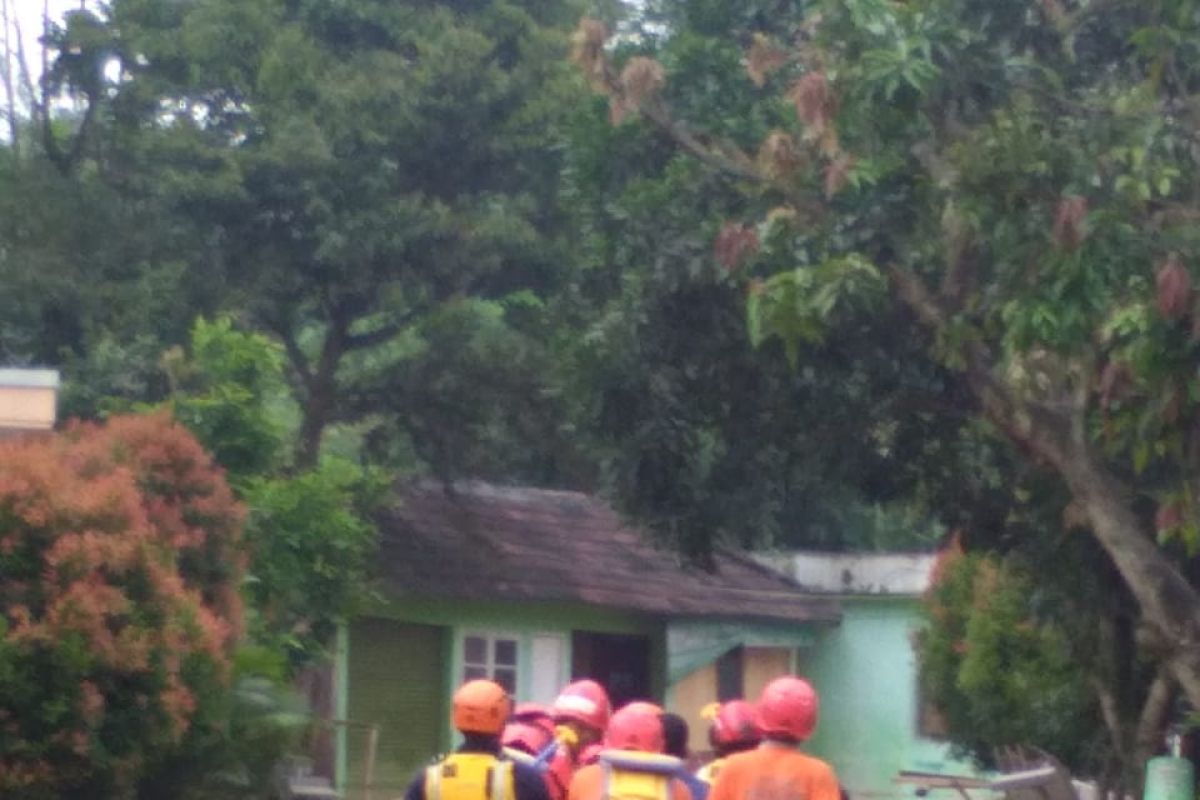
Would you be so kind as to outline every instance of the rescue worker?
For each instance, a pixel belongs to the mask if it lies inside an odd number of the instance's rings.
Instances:
[[[489,680],[472,680],[460,687],[452,699],[452,725],[463,734],[464,741],[455,753],[445,757],[418,773],[406,791],[405,800],[550,800],[541,775],[535,768],[503,758],[500,736],[512,709],[512,702],[503,687]]]
[[[555,700],[551,711],[555,725],[555,741],[551,749],[538,758],[547,762],[545,777],[552,800],[565,800],[574,772],[580,767],[593,762],[600,748],[600,743],[610,719],[611,712],[608,694],[600,684],[590,680],[581,680],[569,684]]]
[[[603,746],[596,763],[584,767],[575,774],[569,789],[568,800],[691,800],[691,795],[685,784],[677,777],[683,767],[680,759],[664,754],[665,738],[662,720],[662,708],[647,702],[632,702],[613,714],[604,736]]]
[[[677,714],[667,712],[660,715],[664,733],[664,753],[679,760],[681,769],[677,776],[687,787],[693,800],[705,800],[710,785],[687,769],[689,754],[688,744],[690,736],[689,726],[685,719]]]
[[[726,760],[731,754],[756,748],[762,738],[757,725],[754,708],[744,700],[739,699],[720,704],[713,703],[703,711],[702,715],[711,720],[708,736],[714,755],[714,760],[700,769],[697,773],[698,778],[711,786]]]
[[[506,753],[514,760],[520,761],[541,768],[545,766],[539,764],[536,757],[554,741],[555,729],[549,709],[542,705],[533,703],[526,703],[516,706],[511,718],[502,733],[501,741]]]
[[[809,738],[815,729],[818,717],[818,697],[811,685],[799,677],[785,676],[771,681],[764,689],[756,707],[756,718],[763,740],[756,749],[735,754],[727,758],[718,772],[708,800],[840,800],[840,787],[831,765],[799,751],[799,744]]]

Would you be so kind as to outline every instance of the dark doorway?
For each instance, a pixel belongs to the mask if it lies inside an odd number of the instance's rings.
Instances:
[[[608,690],[613,707],[617,708],[630,700],[653,699],[650,664],[650,642],[646,636],[617,635],[575,631],[572,636],[572,679],[590,678],[600,682]]]

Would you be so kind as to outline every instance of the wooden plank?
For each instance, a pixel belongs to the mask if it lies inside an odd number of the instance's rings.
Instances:
[[[893,782],[919,785],[931,788],[950,788],[954,789],[965,788],[990,788],[991,782],[987,780],[970,777],[913,771],[900,771]]]
[[[991,788],[1001,791],[1007,791],[1021,789],[1043,787],[1055,782],[1060,773],[1059,769],[1053,766],[1045,766],[1039,768],[1006,774],[992,781]]]

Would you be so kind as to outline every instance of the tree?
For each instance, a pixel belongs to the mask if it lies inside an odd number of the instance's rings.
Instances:
[[[1076,511],[1111,559],[1140,607],[1142,631],[1194,705],[1200,704],[1200,595],[1156,534],[1197,547],[1194,485],[1195,354],[1189,265],[1196,257],[1192,192],[1197,175],[1191,147],[1200,29],[1187,2],[1046,4],[1032,14],[1024,3],[885,3],[874,0],[829,0],[755,31],[755,16],[743,18],[744,41],[718,44],[745,52],[747,71],[734,98],[755,97],[762,144],[735,140],[725,130],[737,117],[682,117],[665,66],[645,56],[630,57],[618,70],[606,53],[604,27],[586,20],[577,35],[577,60],[620,117],[634,111],[689,155],[741,184],[747,197],[746,219],[778,207],[764,227],[763,277],[746,270],[752,331],[780,338],[792,353],[856,320],[904,320],[894,337],[922,343],[925,357],[950,370],[979,418],[1067,487]],[[792,262],[787,270],[770,269],[779,258]]]
[[[371,517],[381,504],[389,482],[385,473],[327,455],[317,467],[296,472],[287,465],[285,444],[298,416],[285,385],[283,348],[262,334],[238,330],[228,317],[209,322],[200,317],[194,324],[188,349],[170,350],[163,359],[174,392],[162,407],[192,431],[228,472],[231,485],[248,510],[244,544],[250,557],[244,594],[249,604],[249,636],[256,646],[282,656],[285,674],[326,657],[338,624],[348,618],[358,604],[370,596],[372,555],[377,533]]]
[[[578,277],[558,301],[564,333],[555,351],[556,377],[579,448],[593,473],[586,478],[606,490],[621,510],[691,557],[703,560],[712,543],[749,546],[772,544],[831,548],[931,547],[941,532],[915,500],[916,464],[935,436],[948,439],[959,425],[908,420],[924,410],[928,386],[942,382],[938,369],[899,360],[886,332],[863,327],[809,349],[795,370],[769,345],[755,352],[747,330],[739,270],[749,250],[757,246],[757,233],[722,223],[744,203],[739,192],[696,162],[681,159],[652,132],[633,124],[610,129],[607,108],[595,103],[574,120],[566,157],[566,207],[580,236]],[[735,244],[715,259],[711,241],[718,236]]]
[[[113,418],[106,426],[79,425],[49,438],[4,442],[0,466],[0,566],[6,579],[0,587],[0,697],[0,785],[6,794],[30,798],[126,796],[163,761],[222,724],[218,711],[231,683],[233,651],[243,627],[240,585],[246,563],[241,537],[243,511],[197,441],[165,416]]]
[[[929,625],[921,631],[919,654],[926,697],[946,716],[949,738],[982,764],[993,768],[996,745],[1018,743],[1050,750],[1077,774],[1098,775],[1104,764],[1097,762],[1107,741],[1086,672],[1078,667],[1065,628],[1036,616],[1030,598],[1038,589],[1021,569],[986,556],[957,553],[946,558],[927,602]]]
[[[553,202],[557,165],[552,153],[556,119],[571,98],[562,79],[566,28],[577,11],[565,3],[521,2],[389,4],[360,0],[333,6],[265,0],[211,0],[185,5],[117,0],[103,20],[69,16],[57,59],[65,84],[101,110],[80,157],[101,159],[113,177],[137,195],[163,201],[204,229],[218,259],[213,275],[228,290],[227,303],[284,344],[301,416],[295,459],[302,469],[316,465],[324,430],[354,412],[346,397],[357,389],[345,368],[348,357],[404,353],[403,336],[465,296],[497,300],[551,283],[557,268]],[[92,93],[90,71],[72,70],[68,55],[87,46],[77,38],[97,27],[96,45],[120,66],[121,78]]]
[[[1137,607],[1127,591],[1116,590],[1093,572],[1111,569],[1094,541],[1073,532],[1035,549],[1031,544],[1005,555],[966,553],[956,546],[942,552],[933,585],[925,600],[926,625],[919,635],[917,647],[926,699],[942,712],[951,742],[983,766],[994,767],[997,752],[1014,744],[1039,747],[1054,754],[1076,774],[1095,777],[1105,789],[1132,790],[1142,785],[1142,767],[1161,745],[1161,736],[1173,708],[1174,692],[1161,667],[1142,655],[1128,632]]]

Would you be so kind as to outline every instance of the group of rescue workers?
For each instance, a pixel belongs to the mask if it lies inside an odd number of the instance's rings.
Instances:
[[[632,701],[613,713],[607,692],[595,681],[583,680],[568,685],[550,708],[533,704],[514,705],[502,686],[487,680],[471,680],[458,689],[452,702],[452,723],[464,738],[458,750],[419,772],[409,787],[404,800],[838,800],[842,793],[833,769],[825,762],[801,752],[798,746],[814,732],[818,715],[818,697],[812,686],[799,677],[783,676],[769,683],[755,705],[737,699],[707,708],[714,759],[692,774],[687,765],[687,722],[650,702]]]

